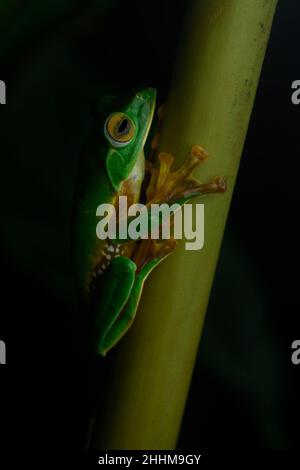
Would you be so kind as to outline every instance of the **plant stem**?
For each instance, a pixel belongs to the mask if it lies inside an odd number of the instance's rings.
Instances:
[[[99,425],[94,434],[93,447],[111,449],[171,449],[175,447],[191,378],[225,224],[240,159],[277,0],[203,0],[192,3],[175,77],[167,106],[167,114],[160,149],[175,154],[177,164],[183,161],[192,145],[199,144],[208,150],[211,157],[199,170],[195,176],[205,181],[216,175],[224,175],[228,186],[227,193],[208,196],[196,202],[205,202],[205,243],[202,251],[186,251],[183,242],[177,249],[150,277],[146,283],[136,321],[131,330],[120,344],[110,386],[110,398],[107,404],[107,420]]]

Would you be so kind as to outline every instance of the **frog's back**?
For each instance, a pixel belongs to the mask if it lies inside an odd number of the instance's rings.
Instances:
[[[91,272],[96,261],[95,256],[101,252],[103,241],[98,239],[96,233],[96,228],[98,220],[96,215],[97,207],[101,204],[111,202],[114,196],[114,190],[107,176],[105,162],[101,154],[106,150],[96,143],[95,138],[86,148],[82,155],[80,164],[78,181],[76,190],[73,221],[73,253],[75,260],[75,266],[81,290],[86,294],[88,293],[90,280],[88,277]]]

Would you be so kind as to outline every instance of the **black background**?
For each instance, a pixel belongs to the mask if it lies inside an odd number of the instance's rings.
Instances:
[[[152,85],[158,88],[160,100],[165,100],[171,75],[185,9],[185,2],[155,2],[85,1],[68,0],[41,2],[32,0],[27,2],[10,2],[0,18],[0,78],[7,84],[7,105],[0,107],[1,162],[0,183],[1,243],[1,299],[0,338],[7,343],[7,365],[0,369],[1,447],[83,448],[89,416],[102,390],[111,359],[103,362],[89,355],[83,342],[70,256],[71,211],[80,151],[92,125],[96,98],[112,88]],[[179,448],[297,448],[299,441],[300,406],[298,401],[300,368],[291,364],[291,342],[300,338],[298,290],[298,226],[299,118],[300,108],[291,103],[291,83],[300,77],[300,65],[298,56],[300,5],[297,0],[281,0],[277,11],[247,138],[223,244],[179,442]]]

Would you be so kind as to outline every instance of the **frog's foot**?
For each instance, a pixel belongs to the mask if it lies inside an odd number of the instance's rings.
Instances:
[[[147,200],[147,205],[155,203],[163,203],[180,201],[185,202],[195,196],[199,195],[222,192],[226,192],[226,184],[223,178],[218,176],[213,179],[208,183],[202,184],[192,177],[193,169],[208,158],[208,154],[201,146],[193,146],[189,155],[183,164],[176,171],[170,172],[175,158],[170,154],[161,152],[159,155],[159,169],[152,168],[150,181],[146,192]]]

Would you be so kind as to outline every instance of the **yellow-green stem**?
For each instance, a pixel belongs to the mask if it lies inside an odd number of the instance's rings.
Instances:
[[[167,105],[167,115],[160,149],[175,154],[177,163],[183,161],[192,144],[200,144],[207,149],[211,157],[198,171],[197,177],[204,181],[216,175],[225,176],[228,186],[228,193],[209,196],[200,201],[205,203],[205,245],[201,251],[186,251],[182,242],[178,248],[151,276],[146,284],[135,324],[120,344],[110,389],[109,403],[105,404],[107,411],[106,421],[96,425],[92,447],[111,449],[171,449],[175,447],[189,386],[218,255],[241,154],[277,0],[196,0],[191,8],[175,78]]]

